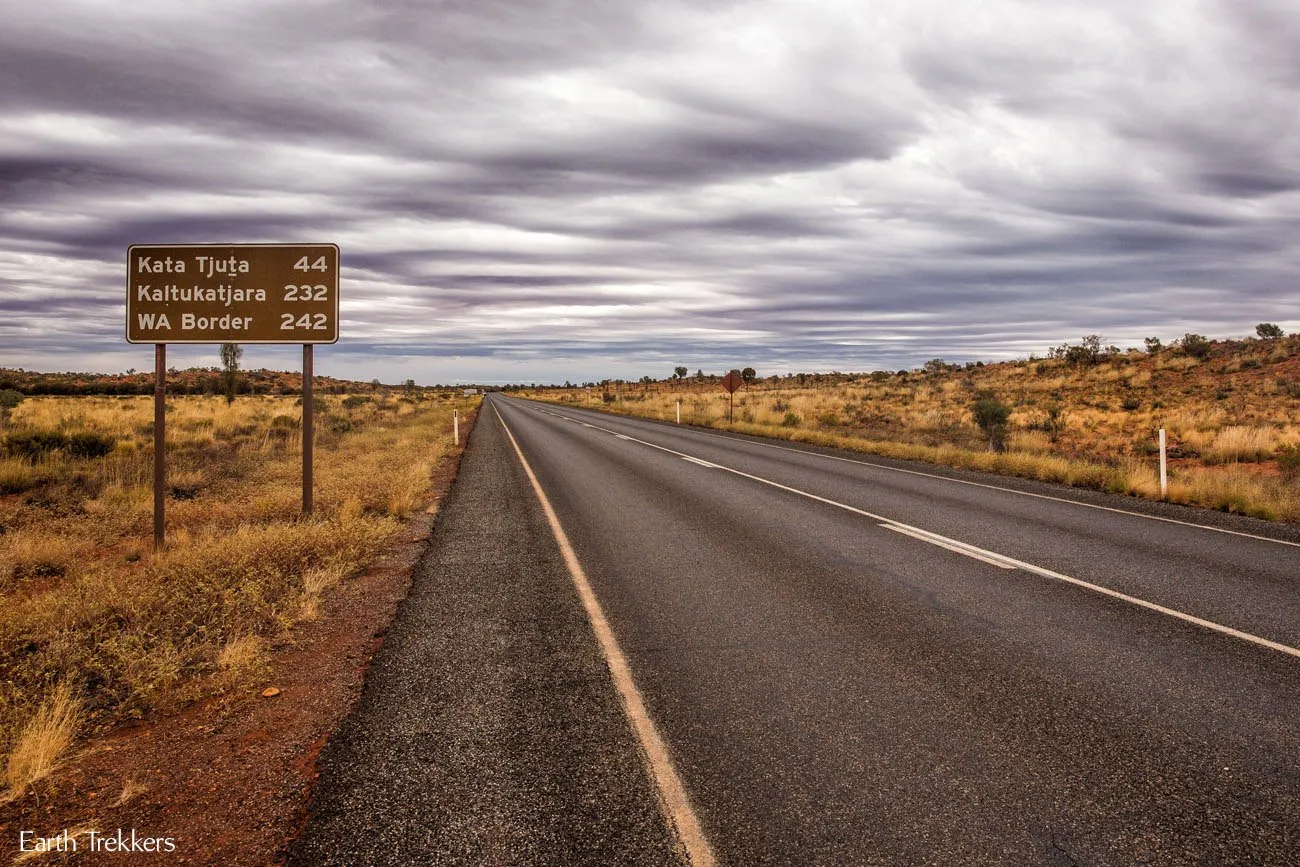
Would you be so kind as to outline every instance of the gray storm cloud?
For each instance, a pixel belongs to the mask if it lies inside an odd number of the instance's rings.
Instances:
[[[1300,259],[1300,7],[1266,0],[1051,3],[831,2],[654,3],[505,0],[450,2],[259,2],[106,4],[60,0],[7,10],[0,51],[0,365],[69,369],[142,367],[140,352],[120,339],[125,248],[132,243],[334,241],[344,254],[343,341],[323,353],[323,372],[360,377],[532,381],[667,374],[673,367],[854,370],[909,367],[936,356],[953,360],[1019,357],[1094,331],[1123,346],[1190,331],[1241,336],[1262,320],[1300,329],[1294,274]],[[209,365],[216,351],[184,350],[180,358]]]

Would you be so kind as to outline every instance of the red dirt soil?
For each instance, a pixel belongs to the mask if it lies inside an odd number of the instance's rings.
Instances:
[[[64,767],[12,803],[0,805],[0,863],[57,864],[265,865],[282,863],[288,843],[303,823],[318,753],[360,696],[366,669],[410,586],[412,571],[433,526],[436,505],[454,480],[462,450],[456,450],[434,474],[435,506],[411,519],[386,555],[367,572],[345,582],[322,600],[318,619],[295,627],[289,640],[275,652],[266,677],[246,684],[241,692],[202,701],[177,714],[128,727],[90,741]],[[77,851],[24,857],[19,848],[23,830],[48,839],[66,830],[76,835],[79,828],[112,838],[121,828],[124,839],[169,838],[174,852],[91,852],[88,834],[77,836]],[[281,692],[273,697],[262,696],[272,686]],[[474,419],[465,419],[466,438]]]

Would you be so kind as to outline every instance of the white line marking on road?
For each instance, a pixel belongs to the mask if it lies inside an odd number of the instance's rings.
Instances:
[[[1060,497],[1008,488],[996,485],[965,480],[922,471],[884,465],[869,461],[828,454],[771,443],[758,442],[740,437],[724,435],[693,429],[690,433],[760,447],[792,452],[803,455],[864,466],[898,473],[907,474],[1028,497],[1048,500],[1065,504],[1183,526],[1207,531],[1236,536],[1282,545],[1300,548],[1300,542],[1278,539],[1245,532],[1210,526],[1182,520],[1078,501]],[[680,432],[679,428],[672,432]]]
[[[1084,502],[1043,494],[1018,490],[991,484],[953,478],[932,473],[879,464],[874,462],[832,455],[768,443],[762,443],[695,430],[701,435],[741,442],[757,446],[782,450],[900,473],[907,474],[1029,497],[1048,500],[1081,507],[1110,512],[1230,535],[1294,547],[1300,547],[1300,543],[1239,531],[1205,525],[1187,521]]]
[[[694,464],[709,468],[719,469],[720,467],[716,464],[696,458],[688,456],[685,456],[683,459]]]
[[[1005,565],[1076,586],[1263,647],[1300,658],[1300,649],[1154,603],[1099,585],[1069,576],[941,535],[767,479],[716,463],[713,467],[751,480],[869,518],[891,529],[947,547],[969,556],[996,561],[994,565]],[[693,456],[656,444],[633,438],[628,439],[691,461]],[[596,426],[597,429],[612,433],[609,429]]]
[[[684,784],[674,766],[665,743],[650,716],[633,678],[630,666],[618,643],[571,544],[551,504],[514,436],[494,405],[494,411],[508,436],[538,498],[592,626],[629,720],[639,740],[668,819],[675,829],[685,849],[689,863],[695,867],[714,867],[716,858],[692,805]]]
[[[910,526],[890,523],[881,523],[882,527],[992,565],[1004,569],[1014,569],[1015,567],[1004,561],[987,556],[979,550],[962,543],[954,544],[952,540],[926,532],[920,532]]]
[[[612,434],[617,438],[628,441],[632,441],[632,438],[622,434],[618,433]]]

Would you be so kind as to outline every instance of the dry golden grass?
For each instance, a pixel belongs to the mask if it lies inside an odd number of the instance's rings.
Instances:
[[[134,779],[128,778],[123,782],[121,791],[117,799],[116,798],[111,807],[116,808],[123,806],[148,790],[146,786],[135,781]]]
[[[5,775],[6,793],[2,797],[7,800],[20,796],[31,784],[45,777],[53,770],[75,740],[82,718],[80,701],[74,696],[71,686],[65,681],[57,686],[45,699],[21,731],[7,758]]]
[[[1278,341],[1244,341],[1215,344],[1208,358],[1196,359],[1174,351],[1120,354],[1093,366],[1073,366],[1058,358],[973,366],[951,371],[808,376],[761,381],[735,395],[735,420],[726,422],[727,397],[716,382],[620,383],[606,389],[545,389],[526,396],[607,411],[671,421],[680,399],[682,422],[1087,487],[1158,499],[1156,431],[1167,429],[1171,454],[1169,500],[1268,518],[1300,522],[1300,492],[1295,475],[1279,477],[1274,461],[1279,447],[1300,442],[1300,337]],[[992,455],[970,412],[975,393],[989,390],[1011,408],[1006,452]],[[1238,465],[1255,464],[1250,473]]]
[[[261,667],[267,658],[264,638],[254,635],[252,636],[240,636],[230,639],[222,648],[218,656],[217,665],[221,671],[239,674]]]
[[[450,450],[452,409],[468,410],[477,399],[393,396],[380,393],[362,398],[324,397],[316,415],[314,516],[304,521],[301,513],[301,407],[295,397],[247,396],[228,406],[221,398],[170,397],[168,404],[167,549],[152,553],[152,399],[145,397],[32,398],[16,406],[0,436],[31,431],[96,432],[117,440],[107,455],[80,458],[58,450],[34,458],[7,457],[25,479],[23,491],[0,496],[0,760],[25,764],[25,732],[49,715],[40,704],[50,683],[64,683],[81,699],[86,729],[98,729],[213,693],[242,687],[264,662],[267,646],[298,621],[316,616],[322,594],[375,559],[409,513],[429,497],[430,472]]]
[[[1202,451],[1202,458],[1207,463],[1227,463],[1241,461],[1263,461],[1273,456],[1275,448],[1275,434],[1272,429],[1238,425],[1231,425],[1217,431],[1208,447]]]

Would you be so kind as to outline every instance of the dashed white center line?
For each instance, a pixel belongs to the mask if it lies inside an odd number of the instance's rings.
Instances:
[[[975,547],[906,525],[890,523],[880,523],[882,527],[937,546],[945,549],[1000,568],[1009,570],[1017,568],[999,555],[990,556],[991,553]]]
[[[1269,649],[1300,658],[1300,649],[1133,596],[944,536],[771,480],[719,464],[709,462],[664,446],[624,435],[604,427],[589,425],[595,429],[671,454],[693,463],[720,470],[871,519],[889,529],[1004,569],[1019,569],[1047,578],[1075,586]]]

